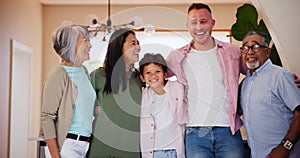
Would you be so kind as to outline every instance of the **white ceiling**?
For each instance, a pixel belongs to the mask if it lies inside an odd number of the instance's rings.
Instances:
[[[199,1],[193,0],[111,0],[111,4],[118,5],[133,5],[137,4],[137,5],[141,4],[150,5],[177,4],[190,4],[194,2],[198,2],[212,4],[218,4],[237,3],[248,3],[251,1],[249,0],[203,0]],[[108,0],[39,0],[42,4],[49,5],[91,5],[91,4],[95,5],[99,5],[108,4]]]

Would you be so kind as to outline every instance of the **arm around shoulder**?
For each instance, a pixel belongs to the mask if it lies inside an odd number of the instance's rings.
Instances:
[[[170,81],[168,82],[173,82],[173,84],[170,84],[171,92],[176,94],[177,108],[176,106],[177,123],[180,124],[187,124],[188,122],[188,111],[187,96],[185,95],[183,83],[182,85],[180,82],[174,81]]]
[[[293,73],[294,79],[295,77],[295,82],[298,88],[300,88],[300,79],[297,74]]]

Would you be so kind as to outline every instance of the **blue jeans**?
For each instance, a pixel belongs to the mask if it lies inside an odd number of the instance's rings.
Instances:
[[[244,158],[244,146],[242,138],[239,129],[233,136],[229,127],[214,127],[210,128],[204,127],[187,127],[186,130],[185,137],[186,157],[189,158]]]
[[[177,158],[177,154],[175,149],[171,149],[169,150],[154,150],[153,157],[154,158]]]

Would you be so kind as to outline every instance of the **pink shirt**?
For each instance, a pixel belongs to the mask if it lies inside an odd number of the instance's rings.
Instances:
[[[177,157],[183,158],[185,157],[184,146],[184,137],[185,125],[188,121],[188,109],[185,97],[184,89],[183,85],[178,82],[174,81],[168,81],[164,88],[167,94],[167,105],[171,111],[172,117],[178,125],[179,130],[175,131],[169,131],[172,132],[178,132],[174,135],[179,136],[179,137],[173,139],[176,139],[176,147]],[[155,140],[154,133],[155,127],[153,118],[151,112],[151,106],[154,106],[154,98],[151,93],[150,87],[145,87],[142,92],[141,116],[140,125],[140,141],[142,156],[144,158],[153,158],[154,138]]]
[[[227,95],[229,102],[229,106],[228,113],[230,124],[230,128],[233,135],[242,125],[242,122],[239,115],[237,113],[237,103],[238,93],[239,77],[240,73],[246,74],[247,68],[243,63],[241,58],[240,51],[239,47],[233,44],[223,42],[216,39],[215,38],[215,42],[217,46],[217,58],[220,65],[221,71],[222,73]],[[170,71],[168,71],[168,76],[176,75],[178,82],[182,83],[185,87],[185,95],[187,95],[188,89],[188,85],[186,77],[183,71],[182,63],[186,56],[190,51],[193,41],[191,43],[181,48],[175,50],[171,52],[167,58],[166,62],[168,67]]]

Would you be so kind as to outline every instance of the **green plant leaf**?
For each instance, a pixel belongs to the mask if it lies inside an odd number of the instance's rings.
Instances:
[[[233,38],[234,38],[239,41],[242,41],[245,34],[252,30],[258,30],[259,28],[258,23],[257,25],[258,15],[256,8],[252,5],[247,3],[237,9],[236,18],[236,23],[233,24],[231,28]]]
[[[234,23],[231,27],[232,37],[238,41],[242,41],[245,35],[246,34],[250,31],[259,31],[264,33],[268,36],[268,40],[271,41],[271,37],[269,32],[263,20],[261,19],[257,25],[258,19],[258,14],[256,9],[253,5],[246,3],[237,9],[236,18],[236,23]],[[270,58],[273,63],[279,66],[283,66],[280,59],[276,48],[274,44],[271,49],[271,51]]]
[[[237,9],[237,15],[236,13],[237,23],[242,22],[248,21],[247,22],[252,24],[253,25],[257,25],[258,15],[257,11],[255,7],[253,5],[249,4],[245,3],[247,4],[245,4]]]
[[[271,39],[272,39],[270,34],[263,20],[261,19],[259,23],[259,27],[258,25],[259,29],[255,31],[259,31],[265,33],[267,36],[270,43]]]
[[[274,43],[271,49],[270,59],[272,62],[274,64],[282,67],[282,65],[279,55],[275,46],[275,45]]]
[[[243,21],[243,22],[236,23],[232,25],[231,29],[232,33],[232,35],[236,40],[241,41],[243,40],[245,34],[249,32],[249,30],[257,30],[258,28],[258,26],[257,25],[253,25],[251,22],[247,21]]]

